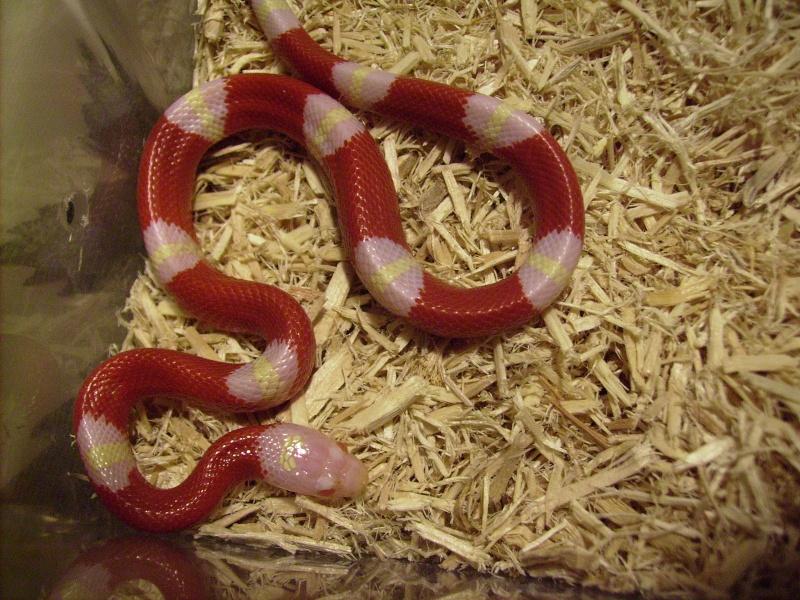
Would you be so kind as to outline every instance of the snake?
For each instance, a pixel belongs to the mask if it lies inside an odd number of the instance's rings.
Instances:
[[[378,303],[422,332],[450,338],[486,337],[514,330],[531,321],[564,291],[581,256],[584,233],[584,207],[578,178],[563,149],[540,121],[502,100],[444,84],[396,74],[347,61],[325,50],[311,38],[285,0],[251,0],[252,10],[270,47],[294,70],[293,76],[255,72],[241,73],[203,83],[174,102],[159,119],[147,139],[140,164],[137,195],[140,223],[148,257],[156,278],[181,309],[214,329],[263,337],[264,351],[250,363],[232,364],[161,348],[139,348],[121,352],[105,360],[89,375],[78,393],[73,417],[77,447],[96,495],[114,515],[135,528],[154,531],[172,531],[195,526],[217,508],[234,483],[258,479],[293,493],[332,499],[362,496],[370,478],[366,466],[344,446],[315,429],[284,421],[241,427],[216,438],[184,481],[171,489],[151,485],[138,468],[131,444],[128,421],[135,404],[154,397],[168,397],[208,411],[254,412],[274,407],[298,395],[313,372],[316,345],[311,320],[299,303],[286,292],[265,283],[228,277],[211,265],[197,241],[192,214],[193,189],[199,163],[210,147],[235,133],[256,128],[274,130],[300,143],[325,172],[336,202],[337,217],[346,256],[363,285]],[[529,191],[536,225],[528,254],[511,274],[487,286],[461,287],[432,276],[414,256],[405,238],[392,174],[367,127],[342,105],[378,113],[420,129],[456,138],[507,163]]]
[[[172,540],[147,534],[137,533],[122,537],[102,540],[81,554],[60,577],[47,596],[45,600],[100,600],[131,595],[129,585],[139,585],[144,582],[158,590],[161,598],[168,600],[211,600],[218,597],[214,592],[214,580],[207,574],[205,561]],[[133,597],[153,597],[152,593],[146,595],[140,586]]]

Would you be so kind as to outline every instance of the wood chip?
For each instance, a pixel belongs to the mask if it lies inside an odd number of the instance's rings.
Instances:
[[[421,377],[413,376],[396,388],[378,393],[365,408],[343,423],[346,427],[363,432],[370,432],[398,416],[402,413],[414,402],[428,391],[429,384]]]

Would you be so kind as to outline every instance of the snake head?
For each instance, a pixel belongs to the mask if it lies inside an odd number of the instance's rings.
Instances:
[[[265,475],[265,480],[274,485],[300,494],[330,498],[356,497],[364,491],[368,476],[365,466],[341,444],[314,430],[302,426],[284,423],[266,429],[262,435],[259,446],[259,454]]]

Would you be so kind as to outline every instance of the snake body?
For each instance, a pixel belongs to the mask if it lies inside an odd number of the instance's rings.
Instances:
[[[243,129],[270,128],[301,142],[326,171],[335,195],[342,238],[352,265],[366,288],[385,308],[431,334],[454,337],[486,336],[520,326],[534,317],[561,293],[578,261],[583,241],[583,206],[578,180],[562,149],[538,121],[496,99],[449,86],[366,68],[328,53],[312,40],[283,0],[252,0],[252,8],[271,47],[309,83],[279,75],[245,74],[218,79],[200,86],[176,101],[158,121],[148,139],[140,167],[138,191],[140,220],[148,255],[159,281],[183,309],[214,328],[263,336],[266,346],[262,356],[244,366],[220,363],[173,351],[146,348],[123,352],[102,363],[87,379],[78,395],[74,418],[78,448],[96,493],[113,513],[134,527],[151,530],[176,530],[196,524],[215,508],[232,484],[255,477],[297,493],[329,497],[352,497],[362,492],[367,480],[366,468],[343,447],[315,430],[287,423],[242,428],[222,436],[212,445],[186,480],[173,489],[160,489],[148,483],[137,468],[127,432],[131,407],[143,399],[167,395],[207,410],[258,411],[285,402],[301,391],[312,371],[316,349],[311,322],[296,300],[273,286],[230,278],[209,265],[197,243],[191,210],[194,179],[200,159],[211,145]],[[531,252],[516,272],[495,284],[464,290],[431,277],[415,260],[405,240],[391,174],[368,130],[335,99],[462,140],[507,161],[529,188],[534,202],[537,229]]]

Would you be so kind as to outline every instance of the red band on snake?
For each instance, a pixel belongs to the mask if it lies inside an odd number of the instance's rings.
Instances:
[[[179,98],[162,116],[149,137],[141,163],[139,185],[140,221],[149,258],[160,283],[184,310],[214,328],[263,336],[267,346],[262,356],[245,366],[219,363],[172,351],[145,348],[121,353],[102,363],[85,382],[77,401],[74,418],[79,450],[97,494],[115,515],[137,528],[170,531],[191,526],[212,512],[233,483],[257,477],[296,493],[332,497],[358,496],[366,484],[367,469],[345,449],[317,431],[288,423],[242,428],[217,439],[183,484],[167,490],[150,485],[138,470],[127,434],[131,407],[142,399],[167,396],[211,410],[256,411],[287,401],[303,388],[313,368],[315,344],[311,322],[299,304],[284,292],[268,285],[229,278],[209,265],[197,243],[191,211],[195,174],[202,155],[216,142],[246,128],[274,129],[300,142],[323,167],[334,189],[343,242],[356,272],[368,291],[387,309],[424,331],[447,337],[487,336],[526,324],[563,292],[582,249],[584,220],[581,194],[575,173],[560,146],[538,121],[494,98],[432,82],[398,76],[347,62],[323,50],[308,36],[283,0],[252,0],[253,9],[271,46],[313,86],[289,77],[248,73],[212,81]],[[493,285],[468,289],[452,286],[429,275],[414,258],[404,238],[393,181],[379,149],[363,125],[333,98],[462,140],[507,161],[530,190],[535,205],[536,235],[527,259],[514,274]]]

